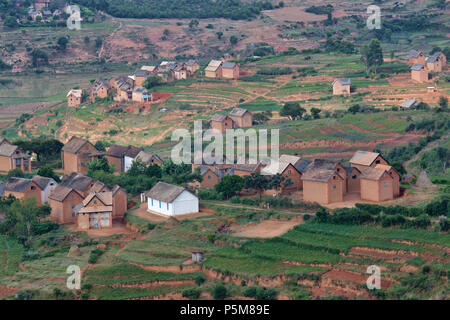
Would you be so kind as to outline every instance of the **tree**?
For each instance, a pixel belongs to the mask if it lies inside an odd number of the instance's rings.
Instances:
[[[401,161],[395,161],[391,163],[391,166],[401,175],[403,175],[407,173],[407,172],[403,165]]]
[[[319,119],[320,117],[321,109],[312,107],[310,111],[312,116],[313,116],[314,119]]]
[[[235,45],[238,41],[238,38],[234,35],[233,34],[230,38],[230,41],[231,45]]]
[[[439,105],[442,110],[444,110],[448,108],[448,98],[444,96],[441,96],[439,99]]]
[[[149,76],[145,81],[143,84],[143,87],[150,89],[161,84],[163,79],[158,76]]]
[[[259,195],[260,200],[261,200],[263,191],[267,190],[271,188],[270,181],[268,177],[264,175],[262,175],[258,172],[254,173],[253,173],[249,176],[245,176],[244,179],[244,187],[249,189],[253,189],[257,191]]]
[[[19,27],[18,26],[19,24],[17,22],[15,17],[9,16],[5,18],[3,22],[4,26],[11,28]]]
[[[219,283],[213,288],[212,295],[215,300],[224,300],[227,296],[227,290],[225,286],[221,283]]]
[[[237,175],[229,175],[231,176],[226,176],[222,178],[222,179],[219,183],[215,185],[215,190],[219,193],[223,193],[227,200],[228,199],[236,193],[240,191],[244,186],[244,178],[241,177]]]
[[[33,49],[30,54],[32,59],[32,66],[34,67],[38,67],[42,65],[47,65],[48,63],[48,56],[46,52],[40,49]]]
[[[216,32],[216,34],[219,40],[222,38],[223,34],[223,32]]]
[[[108,161],[106,158],[102,158],[98,160],[93,160],[88,163],[88,171],[92,172],[99,171],[103,171],[106,173],[114,173],[115,169],[115,168],[114,164],[109,165]]]
[[[61,150],[64,144],[58,140],[54,139],[48,139],[38,138],[36,139],[15,142],[15,145],[19,146],[22,150],[30,152],[35,153],[37,157],[37,161],[42,161],[43,159],[50,160],[54,160],[60,158]]]
[[[367,47],[367,45],[363,45],[360,50],[361,56],[361,61],[365,64],[366,68],[366,73],[368,76],[373,68],[375,75],[377,71],[377,67],[383,64],[383,55],[381,45],[379,40],[373,39]]]
[[[57,42],[59,52],[60,51],[65,51],[67,49],[67,45],[69,42],[68,38],[64,36],[63,36],[59,37],[59,38]]]
[[[19,168],[14,168],[16,169],[9,170],[7,174],[7,179],[14,177],[21,178],[25,177],[23,171]]]
[[[280,116],[286,116],[293,120],[301,119],[303,115],[306,111],[304,108],[302,108],[298,102],[289,102],[285,103],[280,112]]]
[[[40,167],[37,172],[37,175],[54,179],[56,182],[60,182],[60,179],[58,175],[56,174],[55,173],[52,167],[48,166],[42,166],[44,167]]]
[[[99,151],[106,151],[106,146],[104,142],[99,140],[95,142],[94,147]]]
[[[199,21],[195,19],[192,19],[189,24],[189,28],[193,29],[194,28],[198,27],[199,23]]]

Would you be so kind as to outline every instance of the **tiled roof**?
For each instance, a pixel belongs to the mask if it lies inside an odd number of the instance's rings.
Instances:
[[[9,191],[18,192],[25,192],[28,188],[32,182],[32,180],[30,179],[19,178],[15,177],[11,177],[6,184],[5,189],[5,190]]]
[[[360,177],[361,179],[374,180],[378,180],[385,176],[385,174],[392,178],[386,171],[385,169],[379,168],[368,167],[363,170],[362,169],[362,173]]]
[[[236,63],[232,62],[225,62],[222,64],[222,68],[229,69],[233,69],[236,65]]]
[[[437,52],[432,55],[427,57],[426,57],[425,61],[428,62],[436,62],[441,54],[442,54],[441,52]]]
[[[409,51],[406,57],[407,61],[408,60],[412,58],[418,58],[419,56],[419,55],[423,52],[419,51],[413,49]]]
[[[424,65],[420,64],[414,64],[411,68],[411,70],[419,71],[424,68]]]
[[[228,114],[231,116],[235,116],[240,117],[244,116],[245,113],[250,111],[247,110],[242,108],[235,108]]]
[[[336,176],[342,179],[342,178],[335,170],[319,169],[313,169],[307,171],[302,175],[301,179],[304,180],[309,181],[324,182],[328,182],[336,173]]]
[[[75,154],[82,148],[84,144],[88,142],[88,140],[74,136],[63,146],[62,151],[71,153]]]
[[[61,185],[69,187],[78,190],[83,190],[87,189],[94,180],[91,178],[83,175],[79,173],[73,172],[61,182]]]
[[[205,71],[210,71],[214,72],[222,65],[222,61],[218,60],[211,60],[207,67],[206,67]]]
[[[92,192],[97,192],[97,193],[101,192],[110,191],[108,187],[103,183],[99,181],[96,181],[92,187],[91,187],[89,191]]]
[[[211,121],[222,122],[226,120],[227,116],[223,114],[215,114],[211,117]]]
[[[334,161],[326,159],[313,159],[308,165],[306,169],[307,170],[315,170],[319,169],[326,170],[334,170],[335,168],[339,163],[339,162]]]
[[[82,197],[76,190],[67,186],[59,185],[50,193],[49,198],[50,199],[61,202],[65,200],[65,199],[70,193],[72,191],[76,192],[80,197]]]
[[[81,89],[79,90],[75,90],[73,89],[69,91],[67,95],[68,98],[71,95],[76,96],[74,97],[81,98],[82,96],[82,91]]]
[[[341,83],[343,85],[349,85],[351,84],[351,80],[348,78],[338,78],[334,80],[333,83],[333,84],[337,81]]]
[[[295,164],[301,160],[301,158],[296,156],[288,155],[281,155],[278,162],[278,166],[269,165],[262,169],[262,173],[269,174],[269,175],[282,174],[290,164],[295,168]]]
[[[357,164],[366,166],[370,166],[380,154],[378,153],[358,150],[349,161],[349,162],[353,164]]]
[[[89,193],[89,195],[83,200],[83,204],[84,206],[88,205],[93,198],[96,197],[101,201],[103,205],[107,206],[111,206],[112,204],[112,192],[110,191],[108,192],[99,192],[101,193],[93,192]]]
[[[186,190],[184,187],[177,186],[169,184],[162,182],[158,182],[153,188],[146,193],[146,196],[153,199],[162,201],[170,203],[174,201],[182,192]]]
[[[417,104],[421,103],[420,102],[414,99],[411,99],[409,98],[405,100],[400,106],[402,108],[409,108],[416,105]]]
[[[156,154],[148,153],[144,151],[140,151],[136,156],[135,159],[138,158],[139,158],[145,163],[149,162],[153,156],[154,157],[159,161],[162,162],[162,159]]]
[[[18,146],[7,144],[6,145],[5,143],[0,145],[0,156],[3,156],[10,157],[15,153],[18,148]]]
[[[33,181],[43,190],[52,182],[56,184],[56,182],[54,179],[46,177],[42,177],[42,176],[35,175],[34,177],[33,175],[32,181]]]

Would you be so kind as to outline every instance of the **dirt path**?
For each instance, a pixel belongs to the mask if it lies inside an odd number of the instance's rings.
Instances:
[[[251,206],[247,206],[242,204],[238,204],[226,203],[218,201],[210,200],[203,200],[201,201],[207,204],[223,206],[228,207],[245,209],[261,211],[268,211],[273,210],[271,209],[262,208]],[[310,212],[305,212],[286,210],[287,209],[272,208],[276,209],[277,213],[286,213],[296,215],[302,215],[306,213],[311,214]]]
[[[105,44],[107,43],[108,39],[114,39],[115,36],[117,32],[121,30],[123,26],[123,24],[122,20],[118,20],[110,16],[105,13],[102,13],[111,18],[113,23],[119,23],[119,26],[112,32],[108,35],[108,37],[103,40],[102,45],[98,53],[98,57],[99,59],[103,57],[105,54],[106,49],[105,48]]]
[[[231,229],[237,231],[232,235],[238,237],[261,238],[270,238],[283,235],[285,233],[290,230],[295,226],[303,222],[302,216],[298,216],[293,219],[285,221],[281,220],[265,220],[261,222],[247,225],[243,226],[236,226]]]

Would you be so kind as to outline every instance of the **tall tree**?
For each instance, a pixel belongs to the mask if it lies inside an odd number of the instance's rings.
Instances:
[[[302,108],[298,102],[289,102],[285,103],[280,112],[280,116],[286,116],[293,120],[301,119],[303,115],[306,111],[304,108]]]
[[[368,76],[373,68],[375,75],[377,72],[377,67],[384,63],[382,50],[380,42],[376,39],[372,39],[369,45],[363,45],[360,50],[361,56],[361,61],[365,64],[366,68],[366,73]]]

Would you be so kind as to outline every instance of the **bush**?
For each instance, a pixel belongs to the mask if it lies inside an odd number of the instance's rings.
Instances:
[[[189,289],[184,289],[182,292],[182,296],[191,300],[195,300],[199,298],[201,291],[195,288],[187,288]]]
[[[204,276],[201,274],[196,276],[195,275],[194,280],[195,284],[198,286],[202,285],[206,280]]]
[[[88,263],[93,264],[95,264],[98,260],[100,256],[104,253],[103,251],[97,248],[93,250],[92,250],[89,258]]]
[[[230,198],[230,202],[232,203],[237,204],[241,202],[239,196],[234,196]]]
[[[276,296],[277,293],[275,289],[267,289],[263,287],[257,287],[251,286],[253,287],[247,287],[244,291],[244,296],[254,298],[258,300],[273,300],[277,297]]]
[[[215,300],[224,300],[227,296],[228,295],[226,287],[221,283],[217,284],[216,285],[212,291],[212,295]]]

